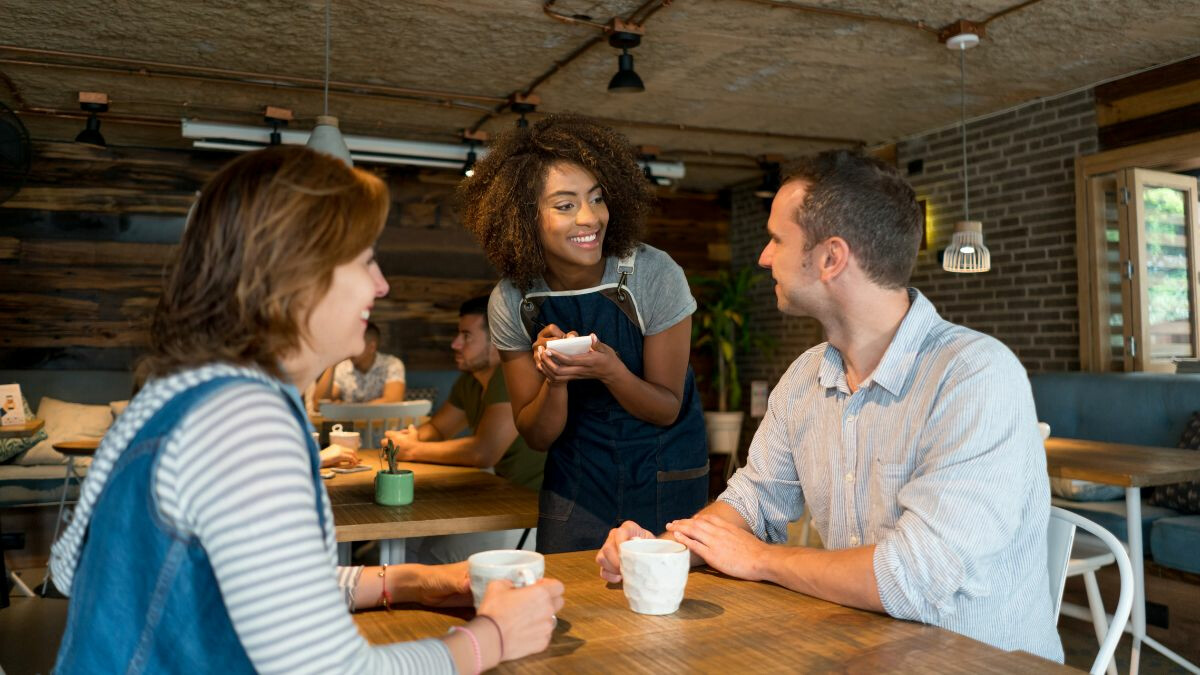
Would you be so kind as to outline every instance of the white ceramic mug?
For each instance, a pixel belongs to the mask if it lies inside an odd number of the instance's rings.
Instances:
[[[1051,429],[1049,424],[1042,422],[1038,422],[1039,430],[1044,441],[1051,435]]]
[[[470,583],[474,604],[478,608],[490,582],[499,579],[506,579],[512,582],[515,587],[521,587],[535,583],[544,576],[544,557],[537,552],[517,550],[493,550],[472,554],[468,559]]]
[[[690,567],[690,551],[682,544],[675,541],[648,538],[628,540],[620,545],[621,574],[624,592],[632,610],[640,614],[661,615],[675,613],[682,601]]]
[[[359,432],[344,432],[341,424],[334,424],[329,434],[330,443],[355,450],[360,448],[361,439]]]

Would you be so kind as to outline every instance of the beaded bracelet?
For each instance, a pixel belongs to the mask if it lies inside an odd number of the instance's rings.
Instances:
[[[452,633],[456,631],[465,633],[468,637],[472,646],[475,658],[475,675],[479,675],[482,671],[482,656],[479,643],[473,632],[469,629],[463,626],[452,626],[448,632]]]
[[[492,623],[496,627],[499,643],[499,650],[500,652],[499,661],[503,663],[504,646],[503,639],[503,635],[497,621],[488,615],[482,614],[477,614],[475,617],[485,619]]]
[[[391,596],[387,588],[386,575],[387,565],[383,564],[378,574],[381,579],[381,594],[379,604],[385,608],[385,610],[390,611]]]

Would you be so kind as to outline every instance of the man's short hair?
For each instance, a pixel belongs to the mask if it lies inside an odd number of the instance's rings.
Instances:
[[[478,315],[483,317],[483,324],[484,330],[490,332],[488,321],[488,312],[489,296],[479,296],[470,299],[464,302],[460,305],[459,316],[463,317],[471,315]]]
[[[381,331],[377,324],[369,321],[364,332],[364,341],[372,341],[379,345],[381,337]]]
[[[796,180],[806,183],[806,196],[793,218],[805,235],[807,248],[811,248],[832,236],[838,236],[846,240],[867,276],[876,283],[886,288],[905,287],[915,264],[923,226],[914,191],[895,169],[879,159],[855,151],[835,150],[802,159],[787,176],[785,183]]]

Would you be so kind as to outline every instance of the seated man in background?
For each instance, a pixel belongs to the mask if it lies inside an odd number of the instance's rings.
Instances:
[[[498,351],[491,341],[487,319],[488,297],[482,296],[464,302],[460,308],[459,332],[451,345],[460,374],[446,403],[434,413],[429,422],[418,427],[388,431],[387,436],[399,449],[397,459],[491,469],[499,476],[536,491],[541,488],[546,454],[530,449],[517,433]],[[535,540],[531,532],[522,543],[523,529],[410,540],[409,562],[421,560],[455,562],[477,551],[517,547],[520,542],[531,548]],[[468,426],[472,434],[456,438]]]
[[[1006,650],[1022,650],[1062,663],[1064,653],[1056,629],[1046,561],[1050,499],[1045,457],[1026,371],[1010,350],[996,339],[944,320],[922,293],[908,286],[924,224],[911,187],[890,167],[876,159],[840,150],[804,161],[775,195],[767,225],[769,240],[758,262],[772,274],[778,308],[787,314],[817,318],[828,341],[805,352],[791,364],[770,396],[767,414],[753,437],[748,460],[716,502],[692,517],[667,524],[665,538],[674,538],[691,549],[692,559],[733,577],[770,582],[832,602],[938,626]],[[604,580],[620,581],[619,544],[629,538],[655,535],[628,521],[612,531],[597,558]],[[786,545],[788,523],[800,518],[806,503],[827,551]]]
[[[365,348],[360,354],[345,360],[326,370],[317,382],[314,399],[318,401],[326,399],[351,403],[398,403],[404,401],[405,387],[405,368],[403,362],[395,356],[378,352],[380,333],[378,326],[372,322],[367,325],[365,336]]]

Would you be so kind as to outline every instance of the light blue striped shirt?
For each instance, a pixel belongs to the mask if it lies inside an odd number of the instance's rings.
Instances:
[[[853,394],[848,387],[840,351],[826,343],[808,350],[792,364],[770,396],[767,413],[752,442],[747,466],[737,472],[719,499],[735,507],[759,538],[776,543],[786,541],[788,523],[801,517],[806,502],[826,549],[842,549],[875,544],[874,567],[882,604],[890,616],[939,626],[1007,650],[1019,649],[1060,662],[1064,655],[1053,616],[1046,561],[1046,536],[1050,499],[1045,457],[1027,375],[1013,354],[996,339],[943,320],[925,296],[910,288],[911,306],[878,366]]]

